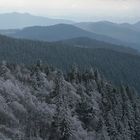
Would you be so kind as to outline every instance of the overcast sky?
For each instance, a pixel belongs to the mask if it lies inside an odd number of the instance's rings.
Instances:
[[[9,12],[27,12],[35,15],[39,15],[52,17],[63,18],[78,20],[94,21],[97,20],[107,20],[125,22],[134,22],[139,20],[140,14],[140,0],[0,0],[0,13]]]

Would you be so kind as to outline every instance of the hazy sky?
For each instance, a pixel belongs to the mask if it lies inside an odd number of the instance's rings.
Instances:
[[[54,17],[64,18],[78,20],[86,20],[90,21],[101,20],[125,21],[127,22],[130,21],[134,22],[139,20],[140,16],[140,0],[0,0],[0,13],[17,11],[18,12],[26,12],[31,13],[35,15],[41,15],[45,16]]]

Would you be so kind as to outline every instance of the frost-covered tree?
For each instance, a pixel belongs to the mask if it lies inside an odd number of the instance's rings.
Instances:
[[[52,134],[49,139],[52,140],[69,140],[70,138],[73,134],[74,129],[73,126],[72,121],[72,117],[68,104],[66,88],[65,81],[63,75],[60,71],[58,71],[56,76],[55,83],[55,91],[54,89],[55,94],[54,101],[56,103],[57,109],[56,107],[56,112],[54,117],[54,121],[52,123],[52,130],[51,134]]]
[[[9,68],[7,66],[7,62],[6,61],[2,61],[2,63],[0,67],[0,76],[4,78],[4,79],[8,79],[12,78],[11,72]]]
[[[119,88],[113,86],[101,77],[99,71],[88,70],[81,72],[76,68],[72,71],[68,75],[66,73],[64,78],[62,71],[51,70],[50,66],[45,65],[39,61],[38,63],[32,66],[8,64],[4,63],[0,65],[0,139],[5,140],[139,140],[140,134],[140,99],[138,94],[133,88],[122,86]],[[49,68],[49,73],[44,70]]]

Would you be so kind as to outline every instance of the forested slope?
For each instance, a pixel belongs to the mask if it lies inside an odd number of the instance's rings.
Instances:
[[[21,40],[13,39],[2,36],[0,38],[0,60],[6,60],[11,63],[19,63],[31,64],[35,63],[38,59],[40,59],[45,63],[49,63],[49,64],[62,69],[66,72],[69,70],[70,66],[74,63],[78,64],[79,68],[83,70],[88,67],[92,66],[99,69],[99,70],[105,77],[107,79],[113,83],[118,84],[123,83],[130,86],[135,87],[139,92],[140,90],[139,84],[140,82],[140,71],[139,73],[140,65],[140,56],[136,55],[132,55],[127,53],[122,53],[108,49],[98,48],[99,49],[83,48],[75,47],[72,45],[67,45],[56,43],[50,43],[33,41]]]
[[[97,70],[89,69],[85,72],[79,71],[75,65],[69,71],[68,75],[63,76],[63,72],[54,69],[47,65],[42,65],[40,61],[35,65],[26,67],[25,65],[14,65],[3,62],[0,66],[0,139],[3,140],[95,140],[139,140],[140,134],[140,102],[139,97],[135,91],[131,88],[122,86],[118,88],[114,87],[103,79]]]

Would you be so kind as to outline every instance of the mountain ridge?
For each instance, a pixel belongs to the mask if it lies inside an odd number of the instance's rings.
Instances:
[[[72,23],[70,24],[74,23],[74,22],[70,20],[56,19],[44,17],[39,16],[35,16],[28,13],[22,13],[14,12],[12,13],[6,13],[0,14],[0,21],[1,19],[0,25],[0,29],[19,29],[24,28],[30,26],[36,26],[38,25],[43,26],[47,26],[56,24],[61,23]]]
[[[30,39],[34,40],[49,41],[58,41],[68,39],[79,37],[87,37],[92,38],[97,40],[102,41],[119,45],[125,44],[125,45],[127,44],[119,40],[115,39],[114,38],[103,35],[101,35],[87,31],[85,30],[70,24],[55,24],[57,25],[47,26],[37,26],[27,27],[23,29],[19,30],[13,34],[9,34],[9,36],[17,38]]]
[[[91,48],[104,48],[109,49],[120,52],[133,54],[135,55],[139,55],[139,52],[137,50],[130,47],[123,46],[121,45],[117,45],[101,41],[100,41],[86,37],[77,37],[79,38],[75,38],[59,41],[55,42],[58,43],[60,43],[68,45],[71,44],[69,45],[74,45],[76,47]]]
[[[126,46],[131,46],[129,47],[135,48],[139,50],[140,50],[139,46],[140,44],[140,30],[138,30],[139,26],[137,28],[135,24],[129,24],[127,23],[119,24],[106,21],[100,22],[87,22],[75,23],[74,25],[81,28],[82,29],[95,33],[103,35],[114,38],[115,39],[122,41],[120,42],[125,42],[126,44]]]

